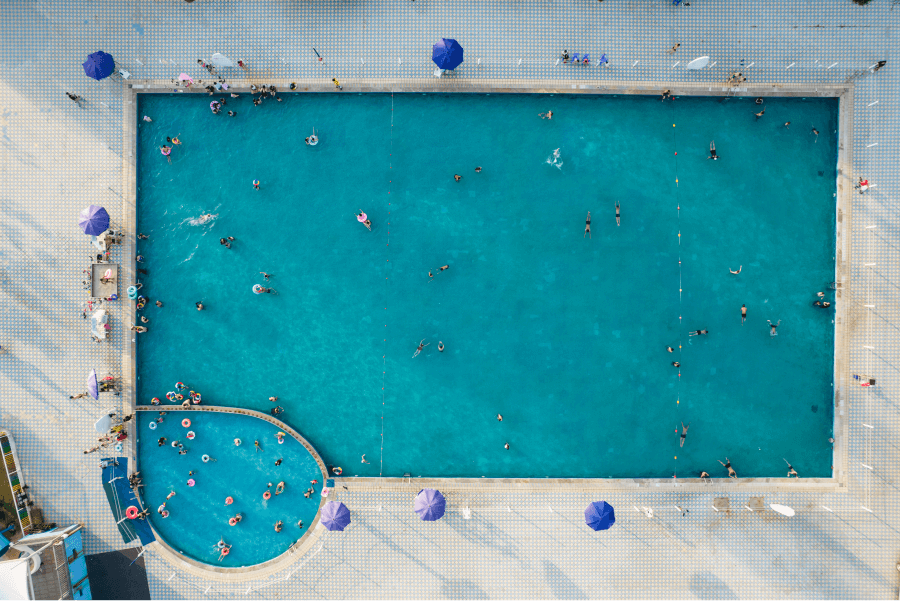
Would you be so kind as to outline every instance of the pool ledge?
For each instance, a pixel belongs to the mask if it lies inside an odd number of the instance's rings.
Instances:
[[[319,527],[321,509],[329,498],[320,496],[320,504],[316,514],[307,531],[284,552],[276,557],[256,565],[231,568],[214,566],[189,558],[165,541],[158,531],[154,530],[158,545],[149,545],[148,551],[157,554],[178,569],[206,579],[222,581],[240,581],[255,580],[282,571],[305,556],[308,552],[321,537],[325,529]],[[188,408],[177,406],[167,406],[162,408],[167,412],[209,412],[235,414],[256,418],[271,423],[300,442],[315,460],[322,474],[323,483],[328,479],[327,469],[321,457],[312,445],[297,431],[283,422],[263,413],[254,410],[228,407],[195,405]],[[160,406],[136,406],[135,411],[160,412]],[[139,470],[139,466],[135,464],[135,470]]]

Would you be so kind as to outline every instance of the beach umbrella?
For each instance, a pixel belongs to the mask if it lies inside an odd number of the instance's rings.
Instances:
[[[786,516],[791,517],[795,515],[795,511],[791,507],[783,505],[777,504],[770,504],[770,508],[774,511],[778,513]]]
[[[216,67],[235,67],[237,66],[236,62],[220,53],[216,53],[212,55],[210,62]]]
[[[343,503],[336,501],[329,501],[324,507],[321,512],[321,523],[328,531],[343,531],[351,522],[350,513],[347,507]]]
[[[112,424],[112,418],[110,414],[106,414],[95,422],[94,426],[96,431],[101,434],[104,434],[108,432]]]
[[[709,56],[703,56],[695,59],[691,61],[686,65],[686,69],[691,70],[700,70],[704,68],[708,65],[709,61]]]
[[[99,397],[99,393],[96,370],[92,369],[87,379],[88,392],[93,399],[97,400]]]
[[[584,510],[585,520],[586,524],[596,531],[605,530],[611,527],[615,521],[614,508],[603,500],[599,502],[593,502]]]
[[[445,512],[446,503],[445,498],[442,493],[436,490],[427,488],[420,491],[415,498],[414,503],[414,512],[424,521],[434,521],[441,518]]]
[[[115,63],[113,57],[109,54],[102,51],[98,51],[89,55],[87,60],[82,64],[86,75],[96,80],[101,80],[112,74],[115,69]]]
[[[433,60],[440,69],[452,70],[458,66],[463,62],[463,48],[456,40],[443,38],[433,45]]]
[[[107,230],[109,226],[110,218],[106,210],[102,207],[95,205],[91,205],[82,211],[79,217],[79,225],[86,234],[96,236]]]

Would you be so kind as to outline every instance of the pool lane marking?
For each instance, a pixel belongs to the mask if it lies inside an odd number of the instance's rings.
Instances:
[[[677,236],[678,250],[679,292],[679,332],[683,325],[683,275],[681,249],[680,210],[680,201],[678,195],[679,182],[678,175],[678,168],[677,133],[675,119],[676,106],[673,103],[673,123],[672,127],[674,156],[673,157],[676,189],[675,193],[678,230]],[[680,397],[681,369],[679,366],[678,371],[678,383],[676,391],[676,407],[680,408]],[[679,339],[679,359],[683,358],[682,352],[683,346],[681,337]],[[677,424],[675,430],[678,435],[680,441],[680,433]],[[673,475],[673,479],[677,479],[677,470]],[[678,455],[674,455],[674,461],[678,459]]]
[[[386,333],[383,342],[383,355],[382,402],[380,443],[379,476],[383,476],[384,425],[385,402],[386,364]],[[390,135],[389,172],[392,168],[393,130],[394,95],[392,91],[391,96]],[[390,233],[390,223],[388,220],[387,239],[386,247],[389,247]],[[390,198],[392,184],[392,176],[389,175],[388,197]],[[388,205],[388,217],[390,220],[391,208],[391,203],[389,200]],[[385,262],[390,262],[388,257]],[[387,314],[385,314],[385,321],[387,318]],[[388,281],[387,274],[385,280]],[[385,297],[387,299],[387,290]],[[387,328],[386,322],[384,327]],[[387,306],[384,310],[387,311]]]

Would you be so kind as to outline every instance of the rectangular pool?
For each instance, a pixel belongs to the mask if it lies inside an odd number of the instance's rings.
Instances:
[[[228,100],[220,115],[212,114],[206,94],[139,96],[138,229],[150,238],[139,242],[149,332],[138,336],[138,402],[145,405],[183,380],[203,395],[203,403],[271,410],[276,395],[285,419],[312,442],[328,464],[343,466],[343,476],[566,477],[728,477],[718,460],[730,459],[739,477],[785,476],[787,459],[803,477],[830,477],[833,412],[834,310],[812,306],[834,277],[838,99],[765,99],[762,119],[753,98],[682,98],[546,95],[333,94],[282,94],[255,107],[248,95]],[[168,162],[158,148],[174,135],[180,139]],[[355,217],[362,209],[374,224],[370,233]],[[583,237],[586,212],[592,212],[592,238]],[[254,284],[272,287],[278,295],[253,294]],[[684,448],[679,446],[680,423],[690,426]],[[314,148],[303,143],[314,129],[321,140]],[[712,139],[720,160],[707,159]],[[621,204],[621,227],[615,221],[615,203]],[[767,320],[781,324],[772,338]],[[411,358],[422,339],[429,345]],[[219,242],[234,236],[231,250]]]

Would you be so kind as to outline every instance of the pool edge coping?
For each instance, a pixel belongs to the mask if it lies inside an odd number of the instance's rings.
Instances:
[[[842,284],[836,292],[833,370],[833,423],[832,478],[717,478],[706,481],[695,478],[618,478],[614,479],[520,478],[336,477],[335,483],[357,487],[393,487],[428,484],[466,487],[519,486],[540,490],[546,487],[568,485],[599,490],[617,490],[659,488],[722,493],[738,490],[766,492],[848,492],[848,476],[849,396],[846,392],[845,366],[849,366],[849,302],[837,302],[843,291],[851,292],[850,266],[852,186],[842,185],[852,181],[852,128],[854,83],[820,85],[761,83],[731,89],[720,84],[682,82],[666,87],[656,82],[610,82],[509,80],[503,88],[483,80],[445,79],[427,83],[420,80],[345,80],[343,91],[336,90],[331,83],[315,79],[294,79],[298,89],[287,90],[288,79],[254,78],[254,84],[279,87],[279,93],[417,93],[659,95],[667,88],[673,96],[740,97],[817,97],[838,99],[838,149],[836,165],[835,252],[835,282]],[[141,94],[169,94],[178,92],[209,95],[203,88],[177,89],[164,80],[145,79],[125,81],[123,168],[123,201],[125,208],[126,249],[132,251],[128,264],[131,276],[135,277],[136,191],[137,97]],[[288,551],[267,562],[244,568],[216,568],[175,554],[167,558],[172,564],[200,570],[204,576],[229,574],[227,580],[256,578],[281,569],[304,555],[319,537],[309,532],[323,530],[311,525],[298,554]],[[130,352],[123,352],[123,393],[133,410],[154,410],[153,406],[136,406],[137,344],[131,344]],[[247,80],[221,93],[252,93]],[[249,409],[220,407],[229,412],[257,412]],[[135,470],[139,464],[133,441],[131,449]],[[125,311],[134,319],[136,314],[132,307]]]

